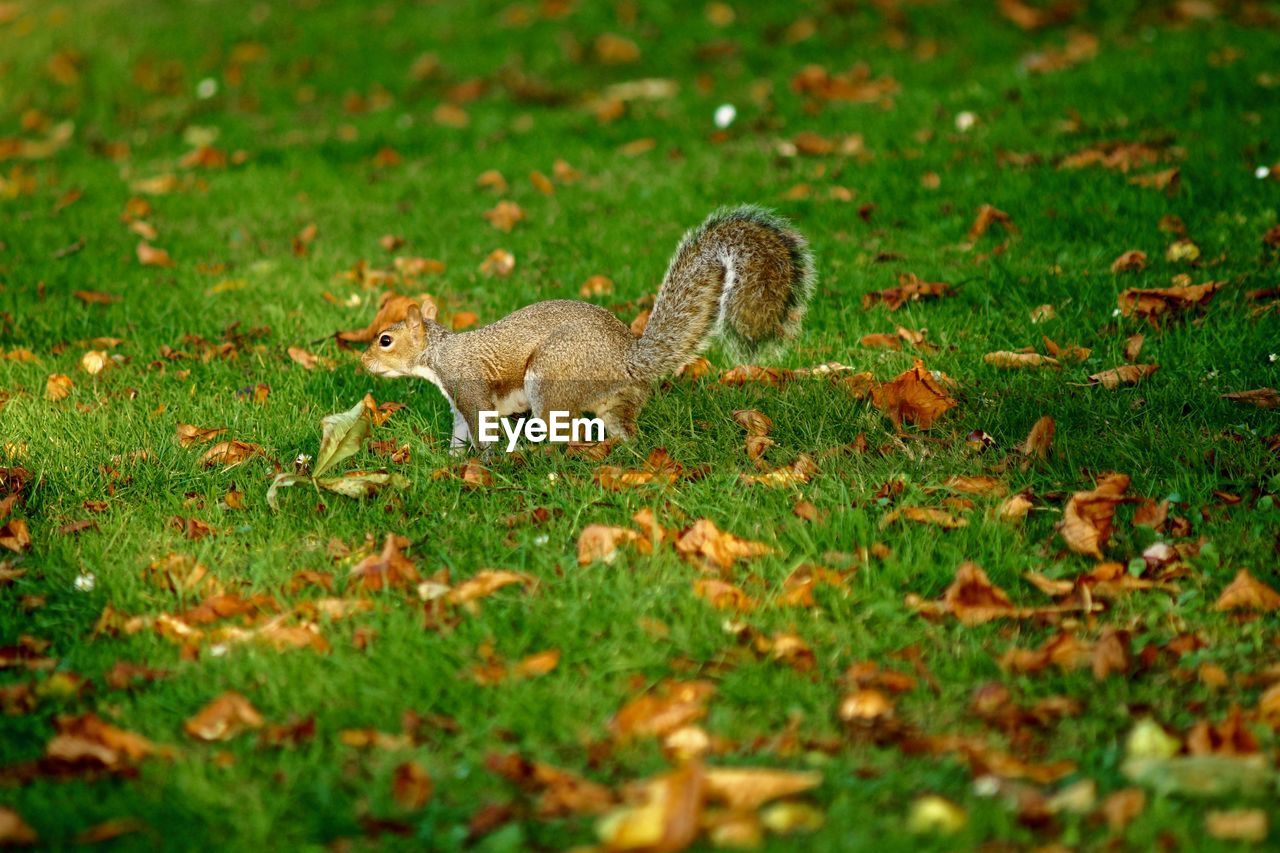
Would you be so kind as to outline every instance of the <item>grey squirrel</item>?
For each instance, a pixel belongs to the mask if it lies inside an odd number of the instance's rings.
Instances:
[[[757,206],[719,209],[683,237],[671,261],[643,334],[637,339],[626,325],[600,306],[572,300],[543,301],[518,310],[489,326],[462,333],[451,332],[435,321],[435,305],[410,307],[405,319],[382,330],[360,360],[369,373],[386,377],[416,376],[434,383],[450,402],[454,416],[452,447],[480,446],[478,426],[479,411],[495,410],[502,416],[527,410],[546,422],[551,412],[594,412],[610,435],[626,441],[637,433],[637,416],[655,381],[686,366],[718,335],[736,355],[755,356],[763,346],[796,335],[815,284],[814,265],[807,241],[784,220]]]

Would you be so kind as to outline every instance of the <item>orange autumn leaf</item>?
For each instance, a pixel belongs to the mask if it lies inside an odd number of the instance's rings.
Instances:
[[[258,445],[238,440],[220,441],[212,447],[201,456],[200,463],[203,467],[212,467],[221,465],[230,468],[241,464],[251,458],[258,455],[266,456],[264,449]]]
[[[932,507],[909,506],[896,509],[885,515],[880,523],[882,527],[887,526],[899,520],[905,520],[920,524],[934,525],[943,529],[956,529],[968,526],[968,520],[954,515],[940,508]]]
[[[506,200],[498,202],[496,206],[490,210],[485,212],[484,216],[494,228],[505,233],[510,233],[516,224],[525,219],[525,214],[518,204]]]
[[[818,787],[823,781],[822,773],[815,771],[794,771],[771,768],[726,767],[722,768],[707,768],[707,799],[718,802],[735,811],[755,811],[770,801],[795,796]]]
[[[184,723],[184,730],[192,737],[206,741],[224,741],[229,740],[245,730],[261,728],[264,721],[260,714],[243,695],[230,691],[222,694],[203,707],[199,712]]]
[[[74,766],[97,766],[109,772],[125,771],[140,760],[161,751],[146,738],[106,722],[90,711],[78,717],[60,716],[55,719],[56,734],[48,741],[45,750],[46,759]]]
[[[694,594],[705,600],[717,609],[741,612],[749,612],[756,607],[756,602],[744,591],[738,587],[717,579],[700,579],[693,582]]]
[[[1223,287],[1225,282],[1214,281],[1199,285],[1189,285],[1164,288],[1131,288],[1124,291],[1118,296],[1118,304],[1121,312],[1125,317],[1134,316],[1145,318],[1154,325],[1160,318],[1203,307],[1211,301],[1215,293]]]
[[[913,274],[907,273],[899,276],[899,286],[869,293],[863,295],[863,308],[868,309],[878,302],[883,302],[890,311],[899,310],[905,303],[948,297],[954,293],[951,285],[939,282],[925,282]]]
[[[955,617],[964,625],[974,625],[1012,614],[1014,610],[1011,601],[1005,592],[991,583],[985,571],[972,562],[964,562],[958,567],[955,578],[944,594],[943,601]]]
[[[987,353],[983,357],[984,363],[1001,368],[1013,368],[1060,367],[1059,361],[1055,358],[1032,352],[1020,352],[999,351]]]
[[[509,251],[502,249],[494,249],[482,262],[479,267],[482,273],[498,277],[507,277],[513,272],[516,262],[515,256]]]
[[[596,524],[591,524],[584,528],[579,537],[577,545],[577,558],[579,566],[584,566],[598,560],[607,564],[612,562],[617,558],[619,545],[640,539],[640,534],[633,529]]]
[[[964,494],[977,495],[983,495],[992,494],[1002,496],[1009,490],[1006,484],[996,478],[987,476],[962,476],[958,475],[951,477],[944,483],[944,487],[952,491]]]
[[[467,311],[459,311],[453,313],[450,318],[450,326],[455,331],[461,331],[475,325],[478,321],[478,315],[473,312]]]
[[[707,703],[717,688],[709,681],[702,680],[689,682],[665,681],[652,690],[624,704],[609,722],[608,728],[616,739],[625,740],[637,737],[654,736],[660,737],[703,718],[707,712]]]
[[[766,544],[739,538],[727,532],[720,531],[710,519],[700,519],[684,532],[675,543],[676,551],[686,558],[697,558],[721,569],[730,569],[736,561],[774,553],[774,549]]]
[[[557,649],[550,649],[530,655],[522,659],[513,666],[510,674],[515,678],[531,678],[549,673],[557,667],[562,653]]]
[[[579,294],[584,297],[599,296],[613,294],[615,287],[614,282],[606,276],[602,275],[592,275],[583,283],[579,289]]]
[[[179,423],[177,427],[177,436],[179,443],[182,447],[190,447],[196,444],[205,443],[214,439],[227,431],[226,428],[202,428],[189,424]]]
[[[1160,365],[1150,364],[1128,364],[1088,376],[1089,384],[1100,385],[1108,390],[1112,390],[1126,384],[1136,384],[1158,371]]]
[[[1280,593],[1255,577],[1246,569],[1241,569],[1230,584],[1222,592],[1214,605],[1214,610],[1225,611],[1245,609],[1270,612],[1280,607]]]
[[[73,382],[68,376],[61,374],[51,374],[46,381],[45,398],[51,401],[56,401],[64,399],[70,394],[73,387]]]
[[[1109,540],[1113,529],[1113,520],[1117,505],[1123,501],[1131,479],[1127,475],[1112,473],[1103,476],[1097,483],[1094,489],[1073,494],[1066,505],[1058,530],[1069,548],[1076,553],[1102,559],[1101,547]]]
[[[1046,415],[1039,418],[1033,426],[1025,440],[1019,445],[1018,449],[1024,456],[1044,459],[1048,456],[1056,430],[1055,421],[1051,416]]]
[[[1124,272],[1138,272],[1146,268],[1148,256],[1145,252],[1138,250],[1129,250],[1118,256],[1113,262],[1110,268],[1112,273],[1117,274]]]
[[[434,791],[434,783],[428,771],[415,761],[410,760],[395,766],[392,775],[392,794],[397,805],[408,811],[416,811],[423,808],[430,800]]]
[[[817,464],[809,454],[801,454],[795,461],[790,464],[759,475],[740,475],[744,483],[759,484],[775,487],[785,487],[809,482],[819,471]],[[752,445],[748,443],[748,455],[757,459],[760,454],[752,455]],[[748,439],[762,439],[772,444],[766,437],[752,436]]]
[[[919,359],[914,366],[890,382],[875,386],[871,392],[873,403],[890,418],[896,428],[900,429],[903,423],[914,423],[924,430],[930,428],[938,417],[957,404]]]
[[[380,590],[386,588],[400,588],[415,585],[420,580],[416,567],[400,550],[410,543],[406,538],[389,533],[386,537],[382,551],[378,554],[368,556],[350,569],[350,577],[364,590]]]
[[[530,576],[509,570],[493,569],[486,569],[480,571],[448,592],[447,599],[452,604],[465,604],[488,596],[508,586],[517,584],[532,585],[533,580]]]
[[[1271,409],[1280,408],[1280,391],[1269,387],[1265,387],[1246,391],[1222,394],[1220,398],[1239,403],[1246,404],[1265,409]]]
[[[137,245],[136,253],[139,263],[145,266],[155,266],[169,268],[176,265],[167,251],[161,248],[153,247],[144,240]]]
[[[994,225],[999,224],[1008,234],[1018,234],[1018,229],[1009,214],[996,208],[989,204],[983,204],[979,209],[975,219],[967,235],[967,241],[973,242],[980,238]]]

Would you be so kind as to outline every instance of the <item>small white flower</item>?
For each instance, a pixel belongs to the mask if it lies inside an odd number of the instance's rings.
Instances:
[[[533,541],[535,545],[539,546],[543,546],[549,543],[549,535],[545,534],[542,534],[535,537]]]
[[[218,83],[216,79],[212,78],[204,78],[197,83],[196,92],[197,99],[205,100],[210,99],[216,95],[218,91]]]
[[[558,482],[558,475],[554,472],[552,472],[547,474],[547,480],[552,483]]]
[[[962,111],[955,116],[955,126],[958,131],[963,132],[969,131],[977,122],[977,117],[972,111]]]
[[[208,647],[208,651],[211,656],[218,657],[226,655],[228,651],[228,646],[222,642],[217,644],[214,644]]]
[[[1270,353],[1268,357],[1269,362],[1273,363],[1277,362],[1280,357],[1277,353]]]
[[[1117,317],[1121,316],[1121,310],[1118,308],[1112,310],[1111,317]]]
[[[722,104],[715,110],[714,117],[714,123],[717,128],[722,129],[726,129],[735,121],[737,113],[735,105],[730,104]]]
[[[1270,176],[1270,167],[1260,165],[1256,168],[1254,173],[1256,178],[1262,180]]]
[[[96,577],[91,573],[85,573],[77,576],[74,581],[74,586],[76,590],[86,592],[92,591],[96,585]]]

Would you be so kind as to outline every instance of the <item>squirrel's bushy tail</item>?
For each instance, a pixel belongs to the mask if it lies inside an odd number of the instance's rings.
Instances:
[[[742,206],[717,210],[699,226],[685,234],[670,264],[643,334],[632,349],[628,365],[633,376],[650,379],[669,375],[690,362],[718,335],[735,357],[748,358],[757,355],[762,347],[796,334],[815,283],[812,257],[806,240],[782,219],[759,207]]]

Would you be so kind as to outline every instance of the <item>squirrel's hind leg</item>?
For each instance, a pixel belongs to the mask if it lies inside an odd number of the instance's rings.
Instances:
[[[647,390],[636,387],[625,387],[614,392],[595,408],[595,413],[604,423],[607,433],[611,437],[616,437],[623,441],[628,441],[638,434],[637,420],[639,412],[647,398]]]

